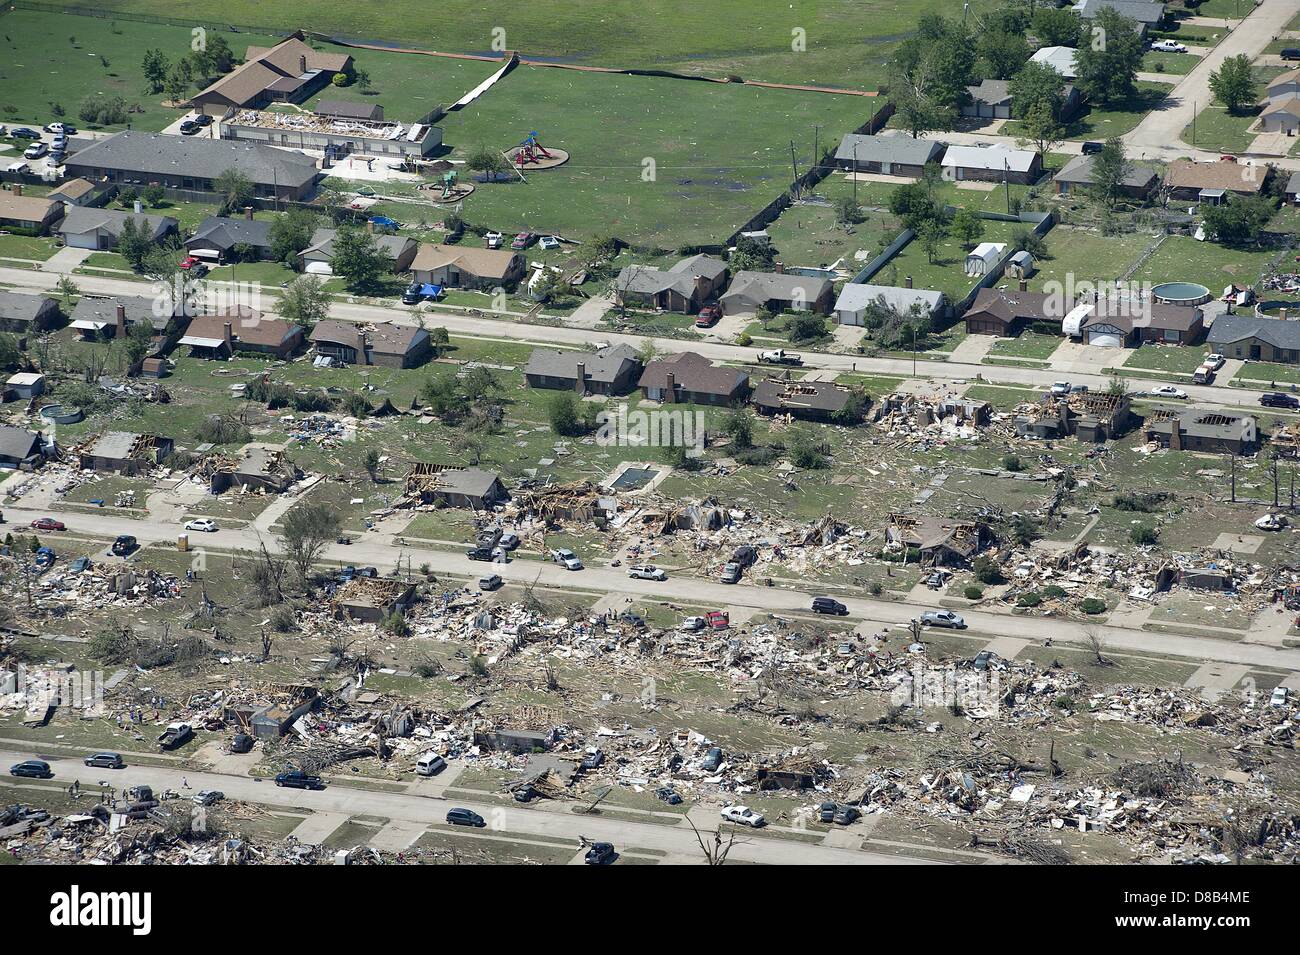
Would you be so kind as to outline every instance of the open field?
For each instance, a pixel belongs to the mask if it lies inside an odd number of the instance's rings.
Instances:
[[[965,275],[964,266],[967,250],[959,238],[946,236],[931,263],[920,239],[914,239],[872,279],[878,284],[903,286],[907,276],[912,276],[915,288],[945,291],[951,301],[960,301],[979,278]],[[984,220],[985,229],[980,242],[1009,242],[1011,237],[1017,230],[1027,228],[1024,224],[995,220]]]
[[[1258,110],[1253,110],[1238,114],[1229,112],[1220,105],[1210,104],[1197,113],[1194,122],[1185,127],[1182,136],[1183,141],[1198,148],[1229,153],[1245,153],[1256,135],[1249,130],[1258,121]]]
[[[1187,281],[1202,284],[1215,293],[1221,292],[1226,285],[1232,282],[1248,285],[1254,284],[1269,263],[1277,255],[1277,251],[1231,248],[1209,242],[1200,242],[1188,236],[1169,236],[1131,277],[1132,281],[1156,284],[1174,281]]]
[[[1046,236],[1044,241],[1048,255],[1035,261],[1037,270],[1029,279],[1030,290],[1044,291],[1050,282],[1057,290],[1084,282],[1095,283],[1109,282],[1119,278],[1135,263],[1143,250],[1155,241],[1155,236],[1132,232],[1110,236],[1058,224]]]

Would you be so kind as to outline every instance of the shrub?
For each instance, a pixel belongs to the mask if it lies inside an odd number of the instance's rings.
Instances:
[[[965,587],[963,593],[966,599],[971,600],[977,600],[982,599],[984,592],[981,587],[972,584]]]
[[[1130,529],[1130,539],[1134,544],[1141,545],[1152,545],[1156,543],[1158,539],[1158,532],[1154,527],[1139,525]]]
[[[1012,472],[1020,472],[1023,468],[1021,460],[1017,455],[1009,454],[1002,458],[1002,465],[1004,470]]]
[[[1045,598],[1054,599],[1058,599],[1066,595],[1066,591],[1061,586],[1052,584],[1043,588],[1042,593]]]
[[[1090,597],[1083,600],[1080,605],[1080,609],[1086,614],[1095,615],[1103,613],[1106,609],[1106,605],[1104,601],[1098,598]]]
[[[998,565],[988,557],[979,557],[974,563],[974,570],[977,580],[986,585],[995,585],[1004,583],[1005,579]]]
[[[1017,605],[1026,608],[1031,608],[1039,606],[1043,600],[1043,596],[1036,591],[1029,591],[1020,595],[1017,600]]]
[[[880,596],[883,592],[883,584],[879,581],[872,581],[868,588],[869,592],[872,596]]]

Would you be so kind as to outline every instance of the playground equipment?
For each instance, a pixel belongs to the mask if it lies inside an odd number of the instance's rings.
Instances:
[[[458,173],[454,170],[448,170],[442,177],[442,191],[440,199],[445,200],[451,198],[458,178]]]
[[[529,132],[525,139],[507,153],[507,158],[516,168],[545,169],[553,168],[568,161],[569,155],[566,150],[555,148],[548,148],[541,143],[537,131]]]

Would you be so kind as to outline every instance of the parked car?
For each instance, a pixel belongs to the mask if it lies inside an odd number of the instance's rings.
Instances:
[[[214,805],[218,802],[225,798],[223,792],[215,790],[201,790],[191,796],[192,802],[199,806],[205,807]]]
[[[921,623],[926,626],[941,627],[955,629],[965,629],[967,625],[962,616],[951,611],[943,610],[941,611],[926,611],[921,614]]]
[[[664,570],[653,565],[636,565],[628,567],[628,574],[629,578],[659,581],[663,581],[667,579],[667,575]]]
[[[490,231],[485,234],[486,247],[490,249],[497,249],[501,248],[505,237],[499,232]]]
[[[593,842],[584,857],[585,865],[605,865],[613,863],[617,856],[613,843],[605,842]]]
[[[207,264],[195,256],[191,255],[186,255],[179,264],[179,268],[188,272],[197,277],[201,277],[209,271]]]
[[[656,789],[655,794],[657,798],[670,805],[678,805],[682,803],[683,799],[675,790],[670,787],[664,786]]]
[[[49,517],[43,517],[32,521],[30,526],[34,529],[45,531],[66,531],[66,525],[62,522]]]
[[[211,125],[213,121],[212,116],[204,113],[199,113],[192,118],[192,120],[195,124],[201,127],[206,127]]]
[[[721,319],[722,313],[720,306],[716,303],[706,303],[700,310],[696,317],[695,324],[696,328],[707,328],[711,327]]]
[[[737,584],[741,579],[743,572],[741,565],[734,562],[729,562],[724,565],[719,578],[720,582],[727,584]]]
[[[56,148],[51,150],[47,158],[50,165],[55,166],[59,166],[65,163],[67,157],[66,150]]]
[[[593,751],[588,753],[583,759],[580,764],[580,768],[584,770],[593,770],[599,768],[603,763],[605,759],[605,755],[601,749],[598,748]]]
[[[446,760],[442,755],[431,752],[427,752],[419,757],[416,763],[415,770],[416,774],[425,777],[431,777],[445,770],[447,766]]]
[[[648,625],[644,617],[637,613],[631,610],[624,610],[618,617],[619,622],[633,627],[639,629],[646,629]]]
[[[249,752],[254,748],[255,740],[251,735],[243,733],[237,733],[232,739],[230,746],[230,752],[236,754],[244,754]]]
[[[496,545],[508,551],[512,551],[520,547],[521,541],[518,535],[512,532],[507,532],[502,534]]]
[[[1280,52],[1280,57],[1285,61],[1293,61],[1300,60],[1300,48],[1283,48]]]
[[[1050,387],[1050,394],[1054,396],[1064,396],[1070,394],[1071,390],[1071,384],[1067,381],[1055,381]]]
[[[765,825],[765,818],[760,814],[745,806],[729,806],[721,810],[720,815],[724,820],[753,828],[759,828]]]
[[[1284,686],[1279,686],[1274,689],[1270,699],[1270,705],[1273,707],[1284,707],[1288,705],[1290,689]]]
[[[325,788],[325,784],[319,776],[308,774],[300,770],[287,770],[276,775],[274,781],[276,786],[282,787],[317,790]]]
[[[539,248],[544,251],[560,248],[561,242],[556,236],[541,236],[539,240]]]
[[[76,134],[78,130],[75,126],[62,122],[53,122],[43,128],[48,132],[68,136]]]
[[[1226,359],[1222,354],[1212,353],[1205,357],[1204,363],[1210,366],[1215,370],[1220,369],[1225,363]]]
[[[1289,409],[1300,409],[1300,398],[1295,395],[1279,392],[1272,392],[1261,395],[1260,402],[1261,406]]]
[[[43,142],[36,142],[27,147],[23,154],[24,158],[29,159],[35,159],[43,157],[49,151],[49,147]]]
[[[839,807],[837,803],[830,801],[820,803],[818,810],[819,818],[821,822],[828,823],[832,822],[835,814]]]
[[[40,140],[41,136],[39,132],[30,128],[24,127],[16,127],[9,134],[11,138],[20,139]]]
[[[1104,143],[1097,141],[1086,141],[1081,144],[1081,155],[1091,155],[1099,153],[1104,149]]]
[[[1186,392],[1172,385],[1159,385],[1151,388],[1151,394],[1155,396],[1186,400],[1188,396]]]
[[[436,301],[442,294],[442,286],[425,283],[413,282],[404,289],[401,298],[402,303],[408,305],[416,305],[426,301]]]
[[[567,548],[558,548],[550,551],[551,559],[562,566],[566,569],[572,571],[583,570],[583,564],[576,554]]]
[[[705,629],[707,623],[704,617],[700,616],[691,616],[684,619],[680,627],[681,630],[688,632],[693,632]]]
[[[498,547],[481,547],[468,548],[466,555],[468,559],[476,561],[490,561],[507,562],[507,555],[505,551]]]
[[[212,534],[216,532],[217,528],[217,522],[207,517],[197,517],[193,520],[184,522],[186,531],[201,531],[206,534]]]
[[[20,777],[48,779],[53,778],[54,774],[48,763],[42,760],[33,759],[23,761],[10,767],[10,775]]]
[[[848,609],[845,604],[835,599],[823,596],[813,597],[811,608],[813,612],[821,614],[837,615],[842,616],[848,614]]]
[[[760,351],[758,357],[759,362],[788,365],[798,365],[802,364],[802,359],[800,355],[785,352],[783,349]]]
[[[532,243],[533,239],[532,233],[524,231],[517,234],[512,241],[511,246],[512,250],[522,251],[528,249]]]
[[[118,535],[111,546],[111,554],[118,556],[124,556],[131,553],[138,548],[138,541],[133,535]]]
[[[190,136],[195,135],[202,131],[202,127],[190,120],[185,120],[180,124],[179,129],[180,134],[184,136]]]
[[[453,808],[447,811],[445,819],[448,824],[481,828],[487,825],[482,816],[475,812],[466,808]]]
[[[120,769],[125,768],[125,764],[121,755],[114,752],[101,752],[84,757],[83,764],[89,767],[94,767],[114,769]]]
[[[1180,53],[1187,53],[1187,47],[1183,44],[1171,39],[1160,39],[1151,43],[1150,49],[1157,52]]]
[[[849,825],[861,816],[860,810],[855,806],[847,804],[841,804],[837,809],[832,820],[835,824],[845,826]]]
[[[501,576],[496,574],[482,576],[478,581],[478,585],[481,590],[490,591],[500,588],[503,584],[503,580]]]
[[[720,767],[723,761],[724,755],[720,747],[714,746],[709,749],[701,763],[701,769],[706,772],[716,772]]]

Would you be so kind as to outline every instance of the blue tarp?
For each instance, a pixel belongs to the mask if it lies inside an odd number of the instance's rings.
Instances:
[[[385,216],[372,216],[369,221],[380,227],[396,229],[399,224],[397,221]]]
[[[439,285],[425,284],[420,285],[419,294],[424,297],[435,298],[439,297],[442,293],[443,287]]]

